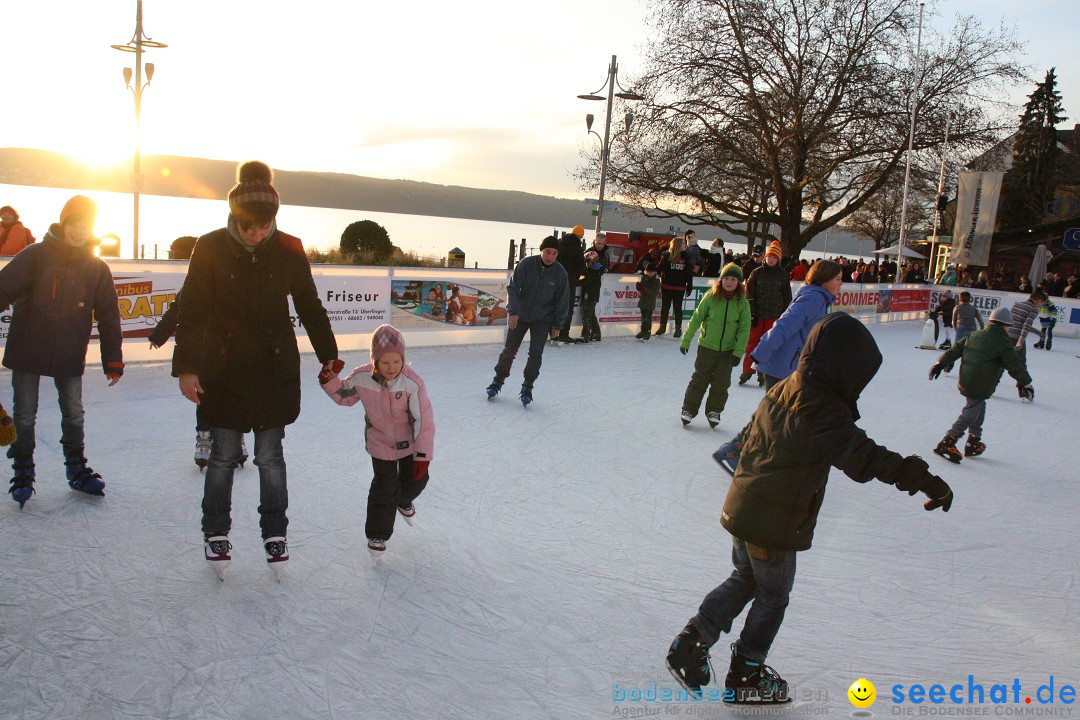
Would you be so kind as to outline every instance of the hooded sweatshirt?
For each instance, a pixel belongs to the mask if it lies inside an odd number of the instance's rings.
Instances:
[[[859,321],[841,312],[827,316],[814,325],[801,354],[797,370],[770,390],[760,404],[745,433],[740,462],[725,501],[720,522],[739,539],[770,549],[796,551],[810,548],[830,469],[836,466],[855,481],[864,483],[875,477],[908,492],[916,492],[933,478],[925,462],[916,456],[904,458],[871,440],[855,423],[858,418],[857,400],[880,366],[882,357],[871,334]]]

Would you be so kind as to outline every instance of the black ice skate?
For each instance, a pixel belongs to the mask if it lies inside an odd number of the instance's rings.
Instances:
[[[985,444],[981,442],[980,436],[973,435],[969,435],[964,448],[964,457],[973,457],[978,456],[984,453],[986,449]]]
[[[739,375],[738,382],[740,386],[745,384],[747,382],[754,376],[754,372],[744,372]]]
[[[700,697],[701,687],[708,684],[711,678],[711,671],[708,648],[704,643],[699,630],[690,621],[676,637],[670,647],[666,660],[669,671],[680,685]]]
[[[11,487],[9,491],[14,501],[19,503],[20,510],[35,492],[35,467],[32,455],[13,458],[13,465],[14,475],[11,480]]]
[[[960,464],[962,456],[956,446],[958,438],[952,435],[946,435],[938,444],[934,449],[934,453],[954,463]]]
[[[523,384],[520,392],[519,399],[525,409],[533,402],[532,392],[532,386],[527,384]]]
[[[105,483],[100,475],[87,465],[87,460],[83,454],[83,450],[81,447],[77,452],[65,455],[66,473],[69,485],[74,490],[96,496],[104,496]]]
[[[771,667],[740,655],[733,643],[731,664],[725,681],[724,702],[730,704],[779,704],[791,702],[788,685]]]
[[[487,399],[490,401],[494,400],[500,391],[502,387],[500,383],[493,382],[486,389]]]

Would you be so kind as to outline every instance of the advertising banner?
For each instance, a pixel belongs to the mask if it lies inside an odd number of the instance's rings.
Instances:
[[[957,209],[949,260],[958,264],[984,266],[988,264],[991,239],[993,232],[1003,173],[997,172],[975,173],[959,172]]]
[[[451,279],[412,279],[407,276],[395,276],[391,282],[390,301],[392,306],[390,322],[400,329],[447,329],[447,325],[466,328],[499,326],[506,327],[507,319],[505,282],[487,282],[480,280],[464,282]]]

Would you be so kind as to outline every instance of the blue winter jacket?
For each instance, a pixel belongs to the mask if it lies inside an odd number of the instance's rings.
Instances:
[[[807,284],[799,288],[791,303],[769,331],[764,334],[752,354],[758,370],[778,379],[786,378],[796,370],[801,352],[811,329],[815,323],[827,314],[836,298],[822,286]]]
[[[0,271],[0,310],[13,303],[9,335],[6,341],[3,365],[13,370],[51,377],[81,376],[84,372],[86,353],[95,319],[98,327],[104,373],[122,373],[122,332],[116,291],[109,266],[94,255],[92,243],[76,249],[61,240],[59,225],[53,225],[41,243],[29,246],[17,254]]]
[[[551,323],[555,327],[561,327],[565,320],[568,309],[568,282],[565,269],[557,262],[546,268],[539,255],[532,255],[520,261],[514,271],[510,282],[507,286],[508,298],[507,310],[509,315],[517,316],[519,321],[524,323],[543,322]]]

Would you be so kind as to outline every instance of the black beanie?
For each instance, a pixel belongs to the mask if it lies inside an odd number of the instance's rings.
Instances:
[[[539,248],[541,252],[546,249],[551,248],[558,250],[560,246],[558,240],[553,236],[547,236],[541,243]]]

